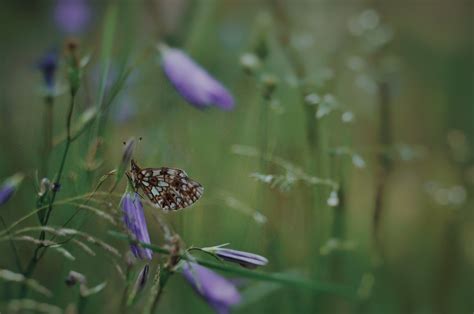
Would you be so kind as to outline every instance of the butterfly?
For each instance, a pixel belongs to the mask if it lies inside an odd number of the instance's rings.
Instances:
[[[185,171],[179,169],[166,167],[156,168],[147,168],[141,169],[132,158],[131,163],[131,171],[127,173],[133,184],[135,189],[141,188],[152,203],[157,207],[164,210],[177,210],[188,207],[195,203],[202,196],[204,189],[201,184],[189,178]]]

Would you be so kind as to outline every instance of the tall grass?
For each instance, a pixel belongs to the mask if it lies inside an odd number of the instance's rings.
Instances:
[[[445,31],[459,37],[442,39],[454,46],[448,49],[433,32],[424,33],[416,27],[433,27],[434,22],[410,19],[404,5],[378,4],[376,10],[363,3],[331,4],[323,2],[260,1],[237,4],[231,1],[151,1],[139,2],[115,1],[99,3],[76,0],[89,12],[86,25],[69,35],[61,24],[47,25],[58,3],[40,2],[40,13],[21,23],[14,17],[30,4],[2,3],[10,17],[0,15],[18,36],[4,51],[14,62],[3,66],[3,84],[0,123],[0,176],[7,179],[0,188],[0,312],[134,313],[231,311],[235,312],[328,313],[453,313],[471,311],[472,243],[472,138],[467,120],[435,112],[450,112],[452,104],[447,97],[457,92],[465,96],[459,112],[472,115],[470,88],[457,87],[456,78],[432,79],[454,66],[459,55],[468,54],[472,39],[463,24],[472,17],[467,4],[456,4],[457,16],[445,16],[458,28]],[[192,207],[167,213],[155,207],[142,190],[137,190],[129,170],[132,157],[143,167],[180,168],[204,187],[204,195]],[[181,49],[231,92],[237,105],[228,112],[218,101],[202,111],[202,93],[192,102],[164,68],[163,51],[156,48],[160,43]],[[40,79],[36,68],[24,66],[48,49],[42,41],[53,32],[60,50],[53,85]],[[145,224],[140,221],[141,235],[123,218],[131,212],[138,218],[142,208],[126,200],[135,197],[144,205]],[[218,254],[223,244],[247,258],[237,263]],[[268,265],[253,264],[249,251],[268,258]],[[426,18],[445,13],[439,8],[425,9]],[[424,64],[421,56],[429,52],[438,55]],[[206,78],[200,75],[201,93],[207,92]],[[214,278],[194,264],[217,273]],[[193,68],[187,68],[188,77],[192,77]],[[34,36],[23,31],[27,26]]]

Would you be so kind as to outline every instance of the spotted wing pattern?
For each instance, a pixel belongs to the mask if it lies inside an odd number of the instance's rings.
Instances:
[[[150,200],[155,206],[164,210],[178,210],[190,206],[198,200],[203,194],[203,187],[197,182],[189,178],[185,171],[179,169],[163,167],[164,168],[151,168],[141,169],[138,171],[136,179],[139,186]]]

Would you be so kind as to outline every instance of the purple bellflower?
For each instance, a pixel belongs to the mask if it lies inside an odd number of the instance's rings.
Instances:
[[[6,179],[2,185],[0,187],[0,206],[6,203],[13,195],[17,189],[19,185],[23,179],[23,175],[18,173]]]
[[[126,226],[130,232],[135,237],[137,241],[145,243],[150,243],[150,239],[145,218],[143,207],[140,197],[137,193],[127,191],[122,198],[121,205],[124,215],[124,222]],[[141,259],[145,259],[152,260],[152,251],[149,249],[143,248],[136,244],[131,244],[131,250],[135,257]]]
[[[211,270],[196,263],[190,262],[182,263],[182,274],[195,290],[217,313],[222,314],[229,313],[231,307],[239,303],[241,299],[240,295],[234,284],[225,278],[219,275]]]
[[[71,34],[75,34],[79,33],[84,30],[88,23],[91,15],[90,8],[86,0],[57,0],[54,13],[55,20],[60,29],[66,33]]]
[[[13,186],[6,184],[4,184],[0,189],[0,206],[6,203],[11,197],[14,193],[15,192],[15,188]]]
[[[38,69],[40,70],[43,76],[46,87],[50,92],[54,89],[55,81],[55,76],[58,66],[59,56],[57,50],[52,50],[44,55],[37,64]]]
[[[267,265],[268,261],[265,257],[255,254],[231,249],[223,248],[221,244],[220,246],[205,248],[201,249],[215,254],[219,257],[226,261],[233,262],[239,264],[243,267],[251,269],[254,269],[260,266]]]
[[[229,110],[233,108],[235,103],[234,99],[230,92],[220,83],[215,79],[204,69],[181,50],[164,46],[160,46],[160,50],[162,54],[162,66],[165,74],[177,91],[185,100],[199,109],[203,109],[208,107],[214,105],[224,110]]]

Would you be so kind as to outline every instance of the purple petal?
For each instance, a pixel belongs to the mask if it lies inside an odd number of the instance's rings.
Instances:
[[[23,179],[23,175],[19,173],[16,174],[11,176],[6,179],[0,188],[0,206],[6,203],[13,195],[22,181]]]
[[[15,189],[13,185],[6,183],[0,188],[0,206],[4,204],[11,198],[14,193]]]
[[[225,260],[237,263],[244,267],[249,268],[256,268],[256,267],[265,265],[269,262],[265,257],[255,254],[236,250],[224,248],[218,248],[215,252],[218,256]]]
[[[193,287],[199,295],[204,298],[209,305],[214,308],[217,313],[228,313],[231,306],[238,304],[241,299],[239,292],[236,288],[230,281],[207,268],[195,263],[190,262],[183,264],[183,274],[186,279]]]
[[[52,50],[43,56],[37,65],[40,71],[42,72],[45,83],[47,88],[51,89],[54,87],[54,83],[55,75],[58,65],[59,60],[59,56],[57,50]]]
[[[166,75],[179,94],[192,104],[199,108],[205,108],[214,105],[226,110],[231,110],[234,106],[234,99],[228,90],[199,65],[193,61],[190,57],[180,50],[166,47],[162,49],[163,58],[162,63],[163,69]]]
[[[88,5],[86,0],[57,0],[57,2],[54,13],[56,22],[61,29],[65,32],[70,34],[75,33],[81,32],[87,25],[90,19],[90,9]]]
[[[131,233],[135,236],[137,241],[145,243],[151,243],[148,231],[144,214],[143,207],[142,203],[138,194],[126,192],[123,196],[121,206],[124,213],[124,223]],[[133,244],[131,246],[132,253],[138,258],[143,259],[152,259],[152,251],[149,249],[144,249],[137,245]]]

